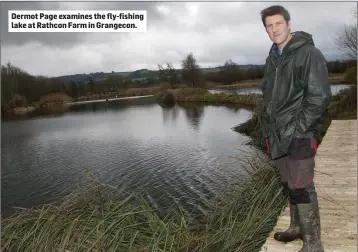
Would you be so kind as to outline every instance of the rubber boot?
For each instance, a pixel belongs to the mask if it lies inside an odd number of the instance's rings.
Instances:
[[[323,246],[321,242],[321,237],[320,216],[317,195],[318,194],[314,191],[309,192],[311,203],[297,204],[297,210],[298,210],[300,226],[303,238],[303,247],[298,252],[324,252]]]
[[[298,215],[296,204],[289,203],[290,211],[290,224],[289,228],[285,231],[281,232],[276,232],[274,235],[274,239],[281,242],[291,242],[299,238],[302,239],[302,234],[301,236],[300,229]],[[286,182],[282,182],[283,190],[283,194],[285,198],[289,198],[289,192],[288,183]]]
[[[289,208],[290,206],[290,225],[288,229],[286,231],[282,232],[276,232],[274,235],[274,239],[281,242],[291,242],[297,239],[303,239],[300,230],[300,225],[299,218],[297,210],[297,206],[291,203],[290,202]]]

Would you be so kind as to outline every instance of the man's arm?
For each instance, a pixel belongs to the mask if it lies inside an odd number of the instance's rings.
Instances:
[[[316,125],[322,118],[330,102],[332,94],[331,93],[331,88],[329,83],[327,66],[325,58],[319,50],[313,47],[308,54],[303,73],[303,78],[305,90],[305,96],[304,100],[302,104],[302,108],[298,116],[297,121],[297,127],[296,129],[298,133],[305,133],[314,129]]]

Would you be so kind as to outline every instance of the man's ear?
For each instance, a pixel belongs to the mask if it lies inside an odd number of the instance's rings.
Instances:
[[[291,31],[291,21],[288,21],[287,23],[289,31]]]

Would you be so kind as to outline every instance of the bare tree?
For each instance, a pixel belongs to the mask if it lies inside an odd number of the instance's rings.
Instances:
[[[182,77],[183,81],[190,86],[196,88],[203,84],[202,77],[202,71],[195,58],[193,54],[194,53],[189,53],[182,62],[182,71],[181,69]]]
[[[158,64],[158,76],[160,81],[164,81],[169,83],[170,84],[172,89],[176,88],[175,87],[174,83],[178,82],[178,76],[176,70],[173,66],[172,63],[166,62],[167,68],[164,68],[162,65]]]
[[[178,77],[175,69],[172,64],[173,63],[167,63],[167,73],[169,81],[170,84],[172,89],[176,88],[174,84],[178,81]]]
[[[158,76],[159,82],[166,81],[167,81],[167,71],[162,65],[158,64]]]
[[[338,32],[338,36],[336,39],[336,44],[342,52],[346,54],[350,59],[352,59],[356,60],[357,58],[357,26],[356,22],[352,25],[345,25],[343,29],[342,30]],[[357,9],[354,9],[353,14],[357,19]]]

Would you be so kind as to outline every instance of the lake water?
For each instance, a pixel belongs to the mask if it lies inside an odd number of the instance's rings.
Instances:
[[[238,94],[246,94],[253,93],[260,94],[262,93],[260,89],[258,88],[242,88],[238,89],[234,89],[228,90],[221,89],[223,90],[209,90],[209,92],[213,94],[218,93]],[[334,95],[336,94],[343,89],[350,87],[348,86],[350,85],[338,84],[336,85],[331,85],[332,95]]]
[[[2,201],[1,208],[3,213],[11,213],[11,207],[29,207],[51,202],[72,191],[85,178],[85,169],[89,169],[103,182],[118,186],[123,186],[134,192],[144,192],[163,206],[176,202],[188,210],[202,208],[207,199],[213,196],[225,186],[242,177],[243,171],[239,157],[242,156],[241,150],[251,151],[245,143],[250,139],[231,130],[232,127],[249,119],[251,112],[245,109],[231,108],[223,106],[208,106],[198,105],[164,108],[152,102],[142,102],[138,100],[129,102],[122,101],[87,104],[72,106],[69,112],[56,116],[35,118],[24,120],[2,122],[1,129],[2,139],[2,185]]]

